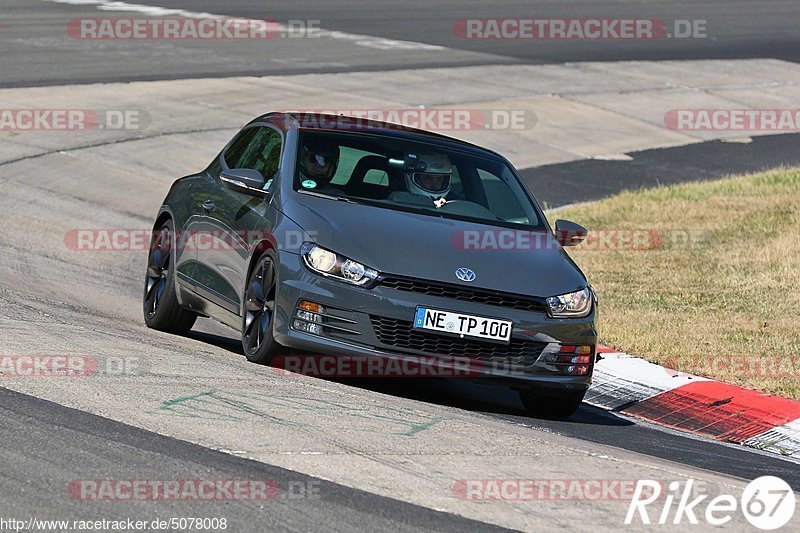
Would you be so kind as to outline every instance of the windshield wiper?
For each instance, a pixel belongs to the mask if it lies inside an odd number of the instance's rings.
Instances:
[[[342,196],[335,196],[308,190],[300,190],[296,192],[322,198],[350,203],[355,204],[360,204],[348,197]]]

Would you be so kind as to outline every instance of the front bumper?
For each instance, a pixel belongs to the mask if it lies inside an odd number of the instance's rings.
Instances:
[[[280,270],[274,322],[274,338],[284,346],[311,353],[382,357],[404,361],[417,360],[419,356],[441,356],[437,365],[447,368],[449,358],[473,358],[481,362],[478,375],[472,371],[468,377],[504,382],[521,388],[540,387],[583,390],[590,386],[594,359],[586,375],[564,375],[562,366],[552,364],[552,359],[564,346],[597,345],[597,333],[594,326],[596,309],[588,317],[579,319],[551,319],[543,312],[514,309],[480,303],[468,302],[380,286],[368,289],[321,277],[309,272],[298,255],[283,253],[280,258]],[[479,341],[463,341],[434,333],[413,332],[411,326],[417,305],[481,316],[505,319],[513,321],[512,342],[508,346]],[[331,317],[320,336],[292,329],[297,304],[302,299],[323,305]]]

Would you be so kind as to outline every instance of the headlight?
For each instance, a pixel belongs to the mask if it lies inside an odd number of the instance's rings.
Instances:
[[[590,313],[592,304],[592,291],[587,287],[582,290],[557,296],[547,298],[547,302],[550,316],[554,318],[581,318],[586,316]]]
[[[313,243],[305,242],[301,247],[301,254],[307,267],[316,273],[356,285],[365,285],[378,278],[378,272],[362,264],[321,247]]]
[[[336,267],[337,259],[336,254],[317,246],[312,246],[305,256],[309,265],[315,270],[322,273],[329,273]]]

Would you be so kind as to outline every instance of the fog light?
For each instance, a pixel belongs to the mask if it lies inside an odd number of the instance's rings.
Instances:
[[[295,313],[295,319],[292,323],[292,328],[296,330],[312,334],[319,335],[323,334],[323,317],[321,314],[325,312],[325,308],[321,305],[317,303],[309,301],[302,300],[298,303],[298,307]]]
[[[322,325],[318,323],[305,322],[301,320],[295,319],[293,322],[293,329],[303,332],[318,335],[322,335]]]
[[[322,323],[322,316],[306,311],[298,310],[296,313],[296,317],[303,320],[316,323]]]

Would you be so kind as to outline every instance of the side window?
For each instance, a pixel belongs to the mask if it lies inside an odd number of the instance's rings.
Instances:
[[[253,128],[251,135],[244,135],[234,143],[225,155],[226,164],[231,168],[245,168],[259,170],[267,180],[274,178],[279,168],[281,149],[281,136],[276,130],[267,127]],[[249,141],[244,144],[245,139]]]
[[[274,177],[278,170],[280,161],[281,145],[281,138],[279,133],[271,128],[264,127],[259,129],[253,140],[248,146],[238,163],[238,168],[246,168],[258,170],[268,180]]]
[[[230,169],[239,168],[237,165],[245,150],[253,139],[253,138],[260,128],[250,128],[240,133],[225,153],[224,158],[226,164]]]

